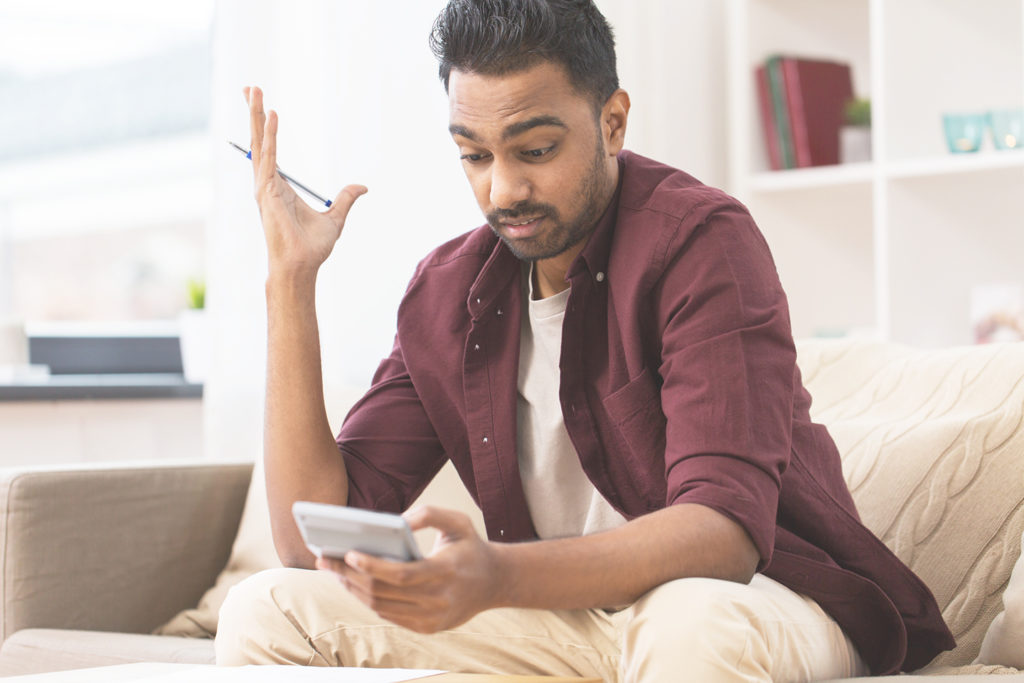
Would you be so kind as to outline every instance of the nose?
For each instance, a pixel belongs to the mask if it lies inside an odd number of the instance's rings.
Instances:
[[[521,171],[517,164],[495,160],[491,167],[490,188],[490,197],[491,206],[497,209],[509,209],[516,204],[529,198],[530,190],[530,185],[527,178]]]

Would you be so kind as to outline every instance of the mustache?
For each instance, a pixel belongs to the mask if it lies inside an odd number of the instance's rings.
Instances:
[[[523,217],[534,217],[542,215],[546,216],[553,217],[557,220],[558,212],[556,208],[549,204],[526,202],[521,202],[507,209],[496,209],[486,213],[486,219],[491,226],[497,226],[504,222],[510,222]]]

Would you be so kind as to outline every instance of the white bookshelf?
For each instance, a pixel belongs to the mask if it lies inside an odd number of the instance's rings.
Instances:
[[[865,334],[921,346],[941,346],[970,343],[970,295],[974,285],[1024,282],[1024,149],[994,150],[989,135],[978,153],[954,155],[946,151],[941,114],[1024,107],[1024,0],[728,0],[728,66],[730,190],[748,205],[771,246],[790,301],[795,336]],[[844,60],[852,64],[855,94],[872,98],[872,162],[784,171],[769,171],[756,97],[753,69],[772,53]]]

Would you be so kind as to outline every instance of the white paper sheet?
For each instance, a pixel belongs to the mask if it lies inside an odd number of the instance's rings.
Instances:
[[[397,683],[419,679],[445,672],[438,670],[372,669],[281,666],[259,666],[221,667],[210,665],[140,663],[125,665],[12,677],[6,680],[21,683],[203,683],[289,683],[293,682],[328,683]]]
[[[194,669],[159,675],[142,679],[146,683],[194,683],[201,681],[215,683],[302,683],[307,681],[325,683],[398,683],[441,673],[444,671],[435,670],[375,669],[281,666],[251,666],[231,667],[201,666]]]

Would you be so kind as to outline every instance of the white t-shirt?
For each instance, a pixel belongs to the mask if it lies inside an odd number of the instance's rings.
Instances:
[[[519,468],[526,498],[535,529],[541,539],[547,539],[580,536],[617,527],[626,521],[596,489],[585,473],[565,427],[559,399],[560,374],[559,369],[563,320],[570,289],[545,299],[533,300],[532,266],[524,269],[526,304],[521,326],[517,416]]]

